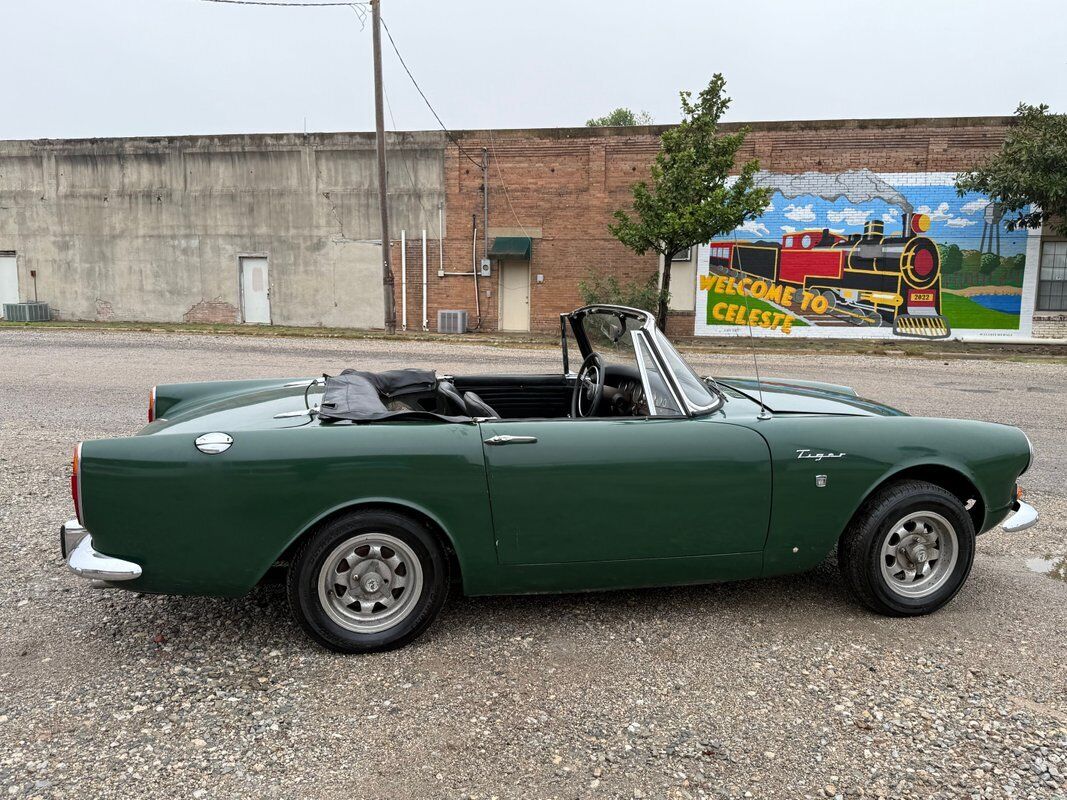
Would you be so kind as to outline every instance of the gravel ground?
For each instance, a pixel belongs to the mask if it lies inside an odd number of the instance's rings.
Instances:
[[[279,586],[266,586],[239,600],[143,596],[121,591],[95,591],[65,570],[57,552],[57,525],[72,514],[67,484],[71,447],[79,439],[125,435],[140,427],[152,383],[237,377],[309,375],[346,367],[425,366],[448,372],[558,370],[558,353],[412,342],[259,339],[122,333],[2,331],[0,343],[0,792],[12,797],[295,797],[323,798],[540,797],[1063,797],[1067,787],[1067,582],[1028,570],[1067,553],[1066,441],[1062,431],[1067,368],[1054,364],[842,356],[776,356],[762,360],[762,373],[845,382],[911,412],[1002,421],[1022,426],[1035,442],[1039,460],[1024,481],[1043,522],[1021,535],[993,532],[981,538],[970,582],[946,610],[921,620],[874,617],[849,601],[831,564],[802,576],[705,587],[545,597],[456,599],[424,638],[399,652],[361,657],[331,655],[306,640],[290,620]],[[752,361],[740,356],[692,357],[702,372],[749,374]]]

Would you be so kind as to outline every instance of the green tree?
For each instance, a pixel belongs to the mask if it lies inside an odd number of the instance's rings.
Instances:
[[[587,120],[586,125],[590,127],[626,126],[653,125],[653,117],[646,111],[635,112],[625,107],[618,107],[607,115]]]
[[[1044,222],[1051,220],[1056,231],[1067,236],[1067,115],[1050,113],[1047,105],[1032,106],[1021,102],[1016,112],[1016,120],[999,152],[974,170],[959,174],[955,183],[961,197],[967,192],[981,192],[1003,209],[1008,229],[1040,227]]]
[[[963,266],[963,253],[959,246],[955,244],[938,245],[940,253],[941,267],[942,274],[953,274],[961,270]]]
[[[995,253],[986,252],[981,255],[980,268],[980,272],[984,275],[991,275],[996,269],[1000,267],[1000,259]]]
[[[738,152],[744,142],[747,128],[731,134],[719,134],[718,125],[731,100],[723,94],[726,79],[716,73],[694,102],[689,91],[681,91],[682,122],[662,134],[660,149],[650,170],[650,182],[640,181],[632,186],[633,214],[623,210],[614,211],[615,224],[609,224],[609,232],[639,256],[651,251],[663,256],[662,290],[657,307],[658,325],[665,329],[671,274],[671,260],[677,253],[733,230],[748,220],[759,217],[769,202],[772,190],[755,186],[758,160],[747,161],[732,181],[728,181]]]

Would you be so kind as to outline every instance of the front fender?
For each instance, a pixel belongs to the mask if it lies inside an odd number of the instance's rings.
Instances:
[[[1029,448],[1021,431],[1013,427],[976,421],[905,417],[807,417],[779,415],[756,426],[771,448],[774,482],[771,520],[764,556],[765,576],[809,569],[823,560],[866,498],[893,477],[919,467],[935,467],[956,472],[976,488],[986,515],[982,530],[1002,519],[1012,501],[1015,482],[1029,461]]]

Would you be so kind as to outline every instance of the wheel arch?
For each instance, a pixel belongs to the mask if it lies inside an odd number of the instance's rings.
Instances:
[[[984,529],[987,508],[985,499],[972,478],[956,467],[938,463],[925,463],[906,466],[885,475],[871,487],[861,500],[849,521],[849,525],[862,510],[872,496],[889,484],[905,480],[921,480],[941,487],[956,496],[964,506],[972,520],[976,533],[981,533]],[[843,536],[848,528],[847,524],[838,537]]]
[[[380,497],[350,500],[325,511],[313,519],[294,535],[275,559],[275,565],[282,563],[288,565],[293,554],[305,538],[319,527],[353,511],[376,510],[396,512],[411,517],[428,528],[441,543],[449,562],[450,579],[454,582],[463,580],[463,563],[453,537],[446,526],[437,515],[417,504],[395,498]]]

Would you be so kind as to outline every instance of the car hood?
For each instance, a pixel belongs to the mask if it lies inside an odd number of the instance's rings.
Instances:
[[[162,416],[139,431],[139,435],[149,435],[157,433],[201,433],[210,431],[259,430],[297,427],[308,424],[312,418],[306,414],[280,417],[276,415],[303,411],[308,407],[305,403],[305,385],[287,386],[280,382],[272,385],[249,387],[236,387],[218,393],[181,401],[168,408]],[[314,386],[307,400],[313,406],[317,405],[321,397],[321,387]]]
[[[851,387],[835,384],[812,381],[777,379],[763,379],[758,383],[754,378],[724,377],[714,379],[726,389],[728,395],[744,398],[758,404],[762,388],[762,401],[772,412],[779,413],[866,416],[906,416],[904,412],[882,403],[859,397]],[[724,409],[729,416],[731,410],[728,402]]]

